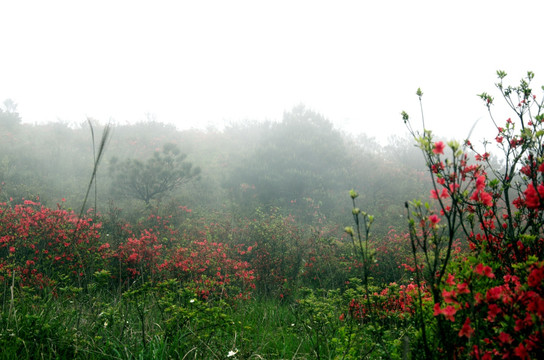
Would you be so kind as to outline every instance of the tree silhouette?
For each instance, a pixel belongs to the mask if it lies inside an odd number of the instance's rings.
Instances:
[[[127,159],[121,162],[114,158],[110,161],[110,171],[114,179],[114,185],[116,190],[127,196],[141,200],[148,206],[153,199],[158,199],[182,185],[190,181],[199,177],[201,168],[193,167],[191,163],[186,161],[186,154],[182,154],[179,149],[175,144],[169,143],[164,145],[163,150],[154,152],[153,156],[146,160],[145,162],[137,159]]]

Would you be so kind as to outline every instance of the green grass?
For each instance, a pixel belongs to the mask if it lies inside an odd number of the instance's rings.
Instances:
[[[237,346],[241,353],[248,358],[281,359],[302,359],[307,358],[310,351],[309,344],[306,338],[300,336],[296,317],[292,306],[287,303],[279,301],[267,299],[261,299],[259,300],[252,300],[244,305],[243,311],[237,312],[235,318],[240,330],[239,338]]]
[[[153,291],[135,301],[106,291],[97,291],[93,293],[79,293],[61,294],[57,297],[21,291],[14,296],[13,307],[10,314],[10,300],[4,303],[0,326],[0,359],[205,359],[313,359],[311,345],[306,335],[301,332],[292,304],[283,301],[268,299],[240,301],[233,304],[219,303],[212,305],[198,301],[192,302],[186,301],[181,297],[165,307]],[[236,355],[227,357],[232,350]]]

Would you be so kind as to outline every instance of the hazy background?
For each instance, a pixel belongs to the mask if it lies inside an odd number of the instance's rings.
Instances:
[[[509,79],[516,82],[528,70],[536,72],[535,85],[544,84],[544,64],[541,45],[543,2],[539,1],[327,1],[19,1],[1,1],[0,99],[13,98],[24,123],[59,121],[79,124],[89,116],[103,122],[110,120],[122,124],[144,120],[147,113],[158,121],[175,124],[178,129],[216,127],[238,120],[281,120],[283,112],[300,103],[322,114],[343,129],[354,132],[364,132],[383,141],[391,134],[405,132],[399,113],[404,109],[416,118],[419,112],[415,90],[420,86],[425,93],[425,113],[428,127],[443,135],[463,138],[476,119],[483,118],[477,126],[476,138],[483,132],[488,117],[476,93],[494,91],[495,70],[502,69],[510,74]]]

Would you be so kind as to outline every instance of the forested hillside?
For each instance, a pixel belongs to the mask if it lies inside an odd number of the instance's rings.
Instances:
[[[516,86],[502,85],[507,73],[498,70],[498,91],[510,106],[510,118],[502,115],[491,140],[480,146],[468,140],[440,139],[404,111],[398,116],[409,132],[408,138],[392,138],[385,146],[362,134],[345,134],[320,114],[301,105],[284,114],[280,121],[234,123],[222,129],[178,131],[172,126],[153,121],[127,125],[113,125],[90,119],[79,124],[53,123],[37,125],[24,124],[13,101],[6,101],[0,115],[0,358],[97,359],[441,359],[543,358],[544,327],[544,101],[533,94],[531,72]],[[491,114],[495,98],[484,91],[479,96]],[[415,92],[422,105],[423,91]]]
[[[131,221],[149,213],[165,211],[173,206],[182,205],[203,213],[212,211],[239,217],[252,216],[257,209],[267,212],[276,207],[284,215],[292,215],[303,224],[311,225],[316,209],[331,222],[343,223],[351,210],[345,196],[351,188],[360,189],[364,206],[387,221],[380,221],[375,225],[384,234],[390,226],[404,226],[398,219],[405,201],[418,197],[428,191],[430,184],[424,180],[424,166],[414,145],[408,138],[393,138],[384,146],[362,134],[345,134],[335,128],[331,122],[318,113],[301,105],[284,114],[282,121],[261,123],[248,121],[232,124],[221,130],[176,130],[173,126],[151,121],[129,125],[113,125],[97,175],[97,186],[93,188],[87,208],[94,207],[95,191],[98,211],[105,215],[111,207],[119,209]],[[106,123],[92,119],[77,124],[57,123],[35,125],[23,124],[16,111],[3,108],[1,113],[0,174],[2,186],[0,195],[5,202],[20,203],[23,199],[38,200],[48,207],[65,200],[64,206],[80,209],[93,168],[93,151],[97,151],[101,134]],[[161,191],[146,201],[135,191],[129,191],[130,180],[136,180],[133,160],[145,163],[158,154],[164,154],[165,145],[186,156],[182,162],[200,169],[200,173],[176,186]],[[153,173],[159,173],[164,165],[157,162]]]

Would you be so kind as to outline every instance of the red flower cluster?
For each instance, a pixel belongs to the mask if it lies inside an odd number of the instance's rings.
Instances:
[[[544,184],[539,184],[535,190],[533,183],[529,183],[526,190],[524,191],[525,199],[525,205],[530,209],[539,209],[541,206],[541,199],[544,199]]]

